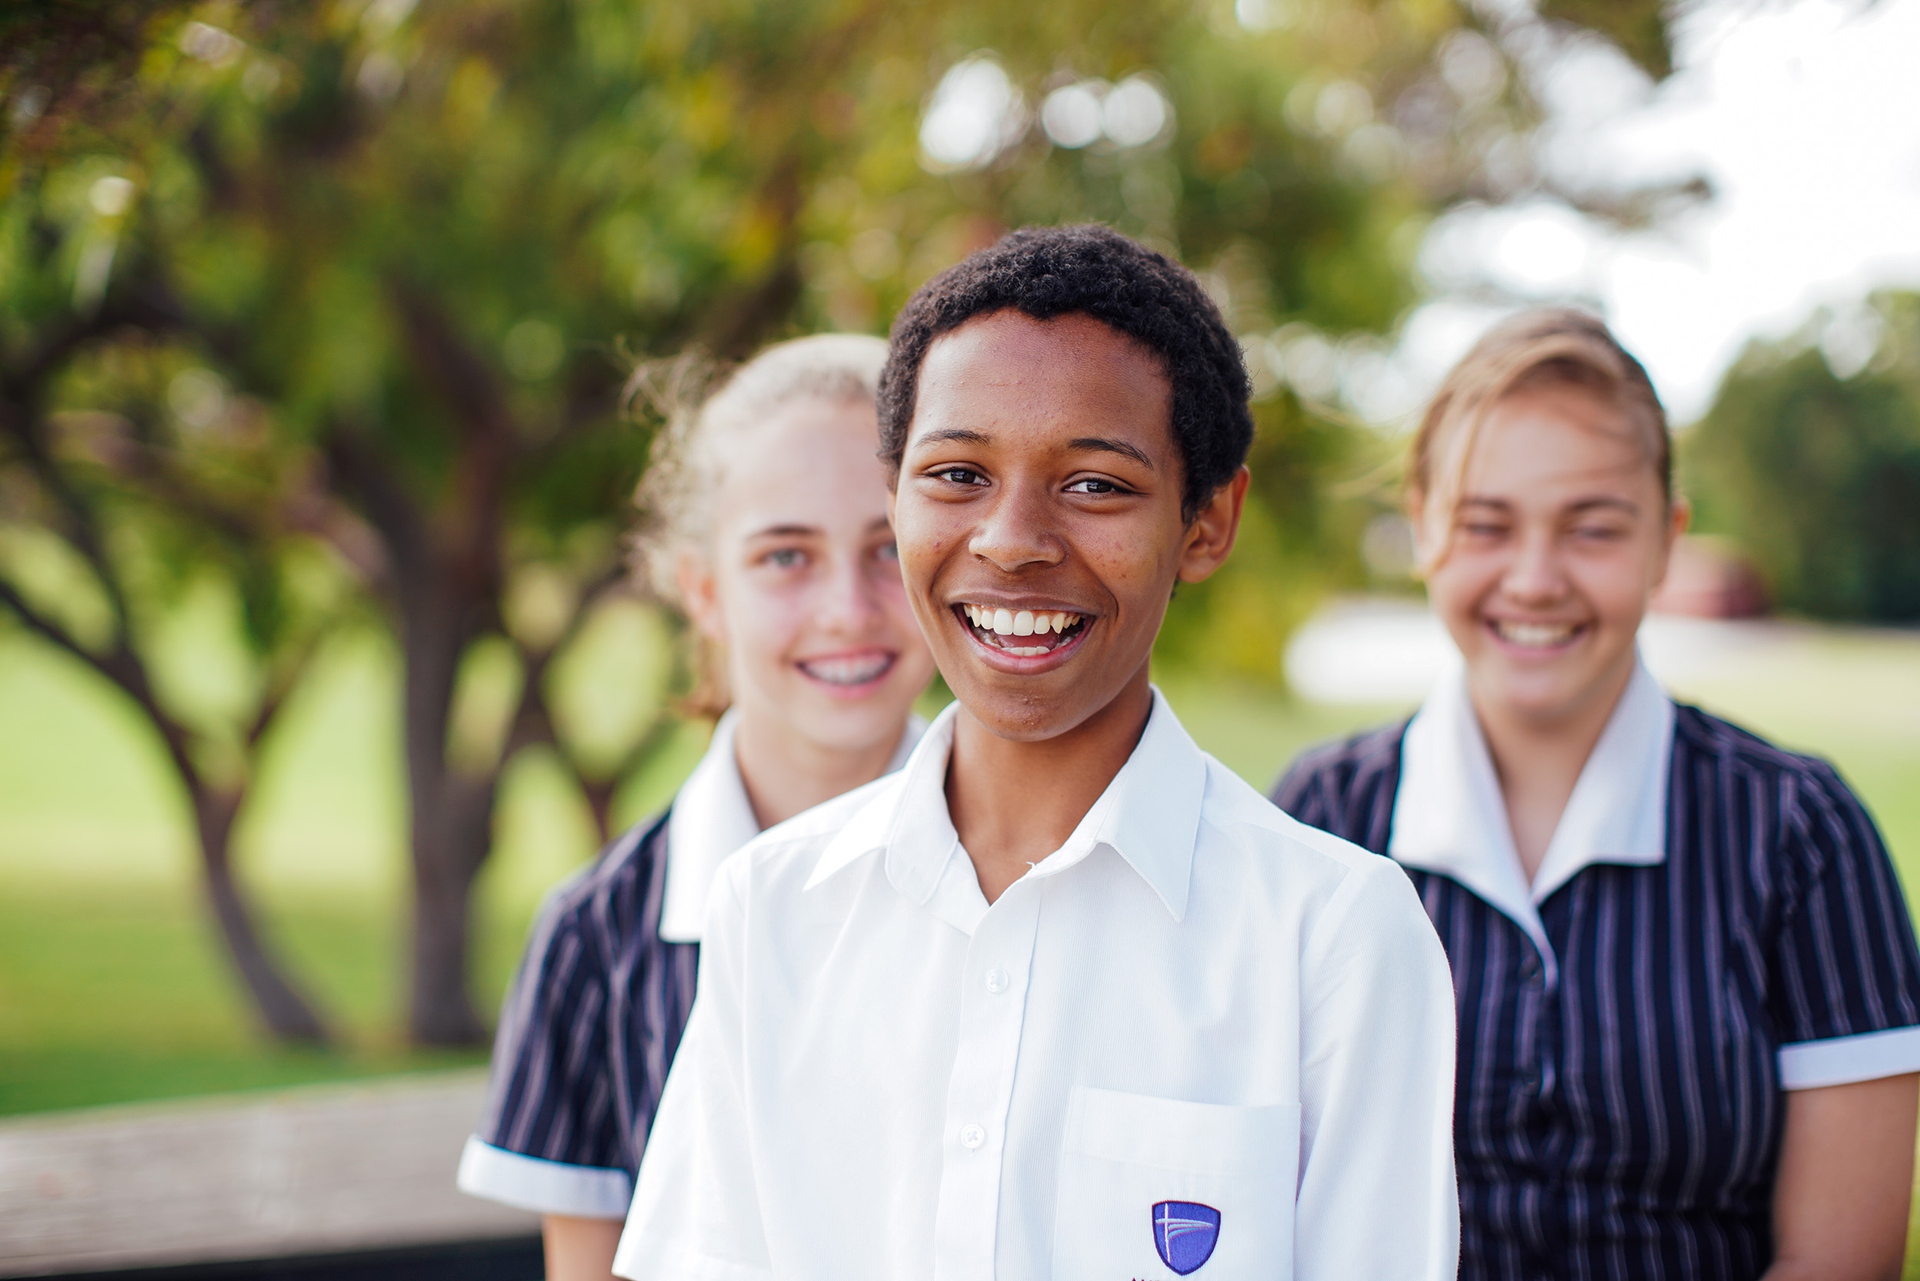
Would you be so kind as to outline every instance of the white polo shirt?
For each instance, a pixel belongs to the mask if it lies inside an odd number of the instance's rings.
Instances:
[[[1455,1275],[1458,1223],[1452,1152],[1453,999],[1446,959],[1405,874],[1390,862],[1289,819],[1193,743],[1157,691],[1148,726],[1128,762],[1065,843],[989,906],[948,816],[944,787],[956,708],[938,718],[902,771],[765,833],[720,869],[704,934],[698,998],[648,1146],[614,1271],[631,1278],[1018,1279],[1446,1278]]]

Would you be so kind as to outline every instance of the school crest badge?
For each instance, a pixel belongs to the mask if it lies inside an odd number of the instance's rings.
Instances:
[[[1164,1201],[1153,1206],[1153,1228],[1156,1247],[1160,1258],[1176,1275],[1185,1276],[1194,1272],[1207,1262],[1217,1245],[1221,1222],[1220,1211],[1204,1204],[1179,1201]]]

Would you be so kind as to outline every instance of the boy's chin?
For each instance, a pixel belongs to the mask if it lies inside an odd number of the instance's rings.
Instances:
[[[1035,676],[1013,676],[983,667],[979,670],[948,674],[948,684],[970,719],[996,738],[1019,743],[1040,743],[1072,733],[1097,717],[1125,694],[1126,684],[1096,688],[1079,673],[1062,670]]]

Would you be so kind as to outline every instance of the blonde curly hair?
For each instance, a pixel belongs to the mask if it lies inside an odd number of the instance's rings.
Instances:
[[[640,516],[631,544],[635,571],[654,598],[685,614],[677,577],[687,556],[709,556],[714,527],[714,498],[727,477],[728,465],[750,446],[752,438],[782,406],[798,400],[873,404],[888,348],[884,340],[869,335],[823,334],[773,344],[730,372],[694,355],[638,367],[627,385],[626,403],[644,402],[664,420],[652,446],[649,465],[634,497]],[[716,717],[729,705],[724,653],[709,638],[696,641],[695,687],[685,704],[691,714]]]

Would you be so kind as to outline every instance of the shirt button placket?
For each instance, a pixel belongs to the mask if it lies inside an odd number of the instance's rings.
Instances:
[[[1038,924],[1041,884],[1015,883],[981,919],[969,946],[961,992],[956,1052],[947,1098],[948,1157],[944,1163],[936,1220],[934,1274],[937,1281],[986,1281],[993,1276],[1006,1122],[1018,1059],[1029,972]]]

